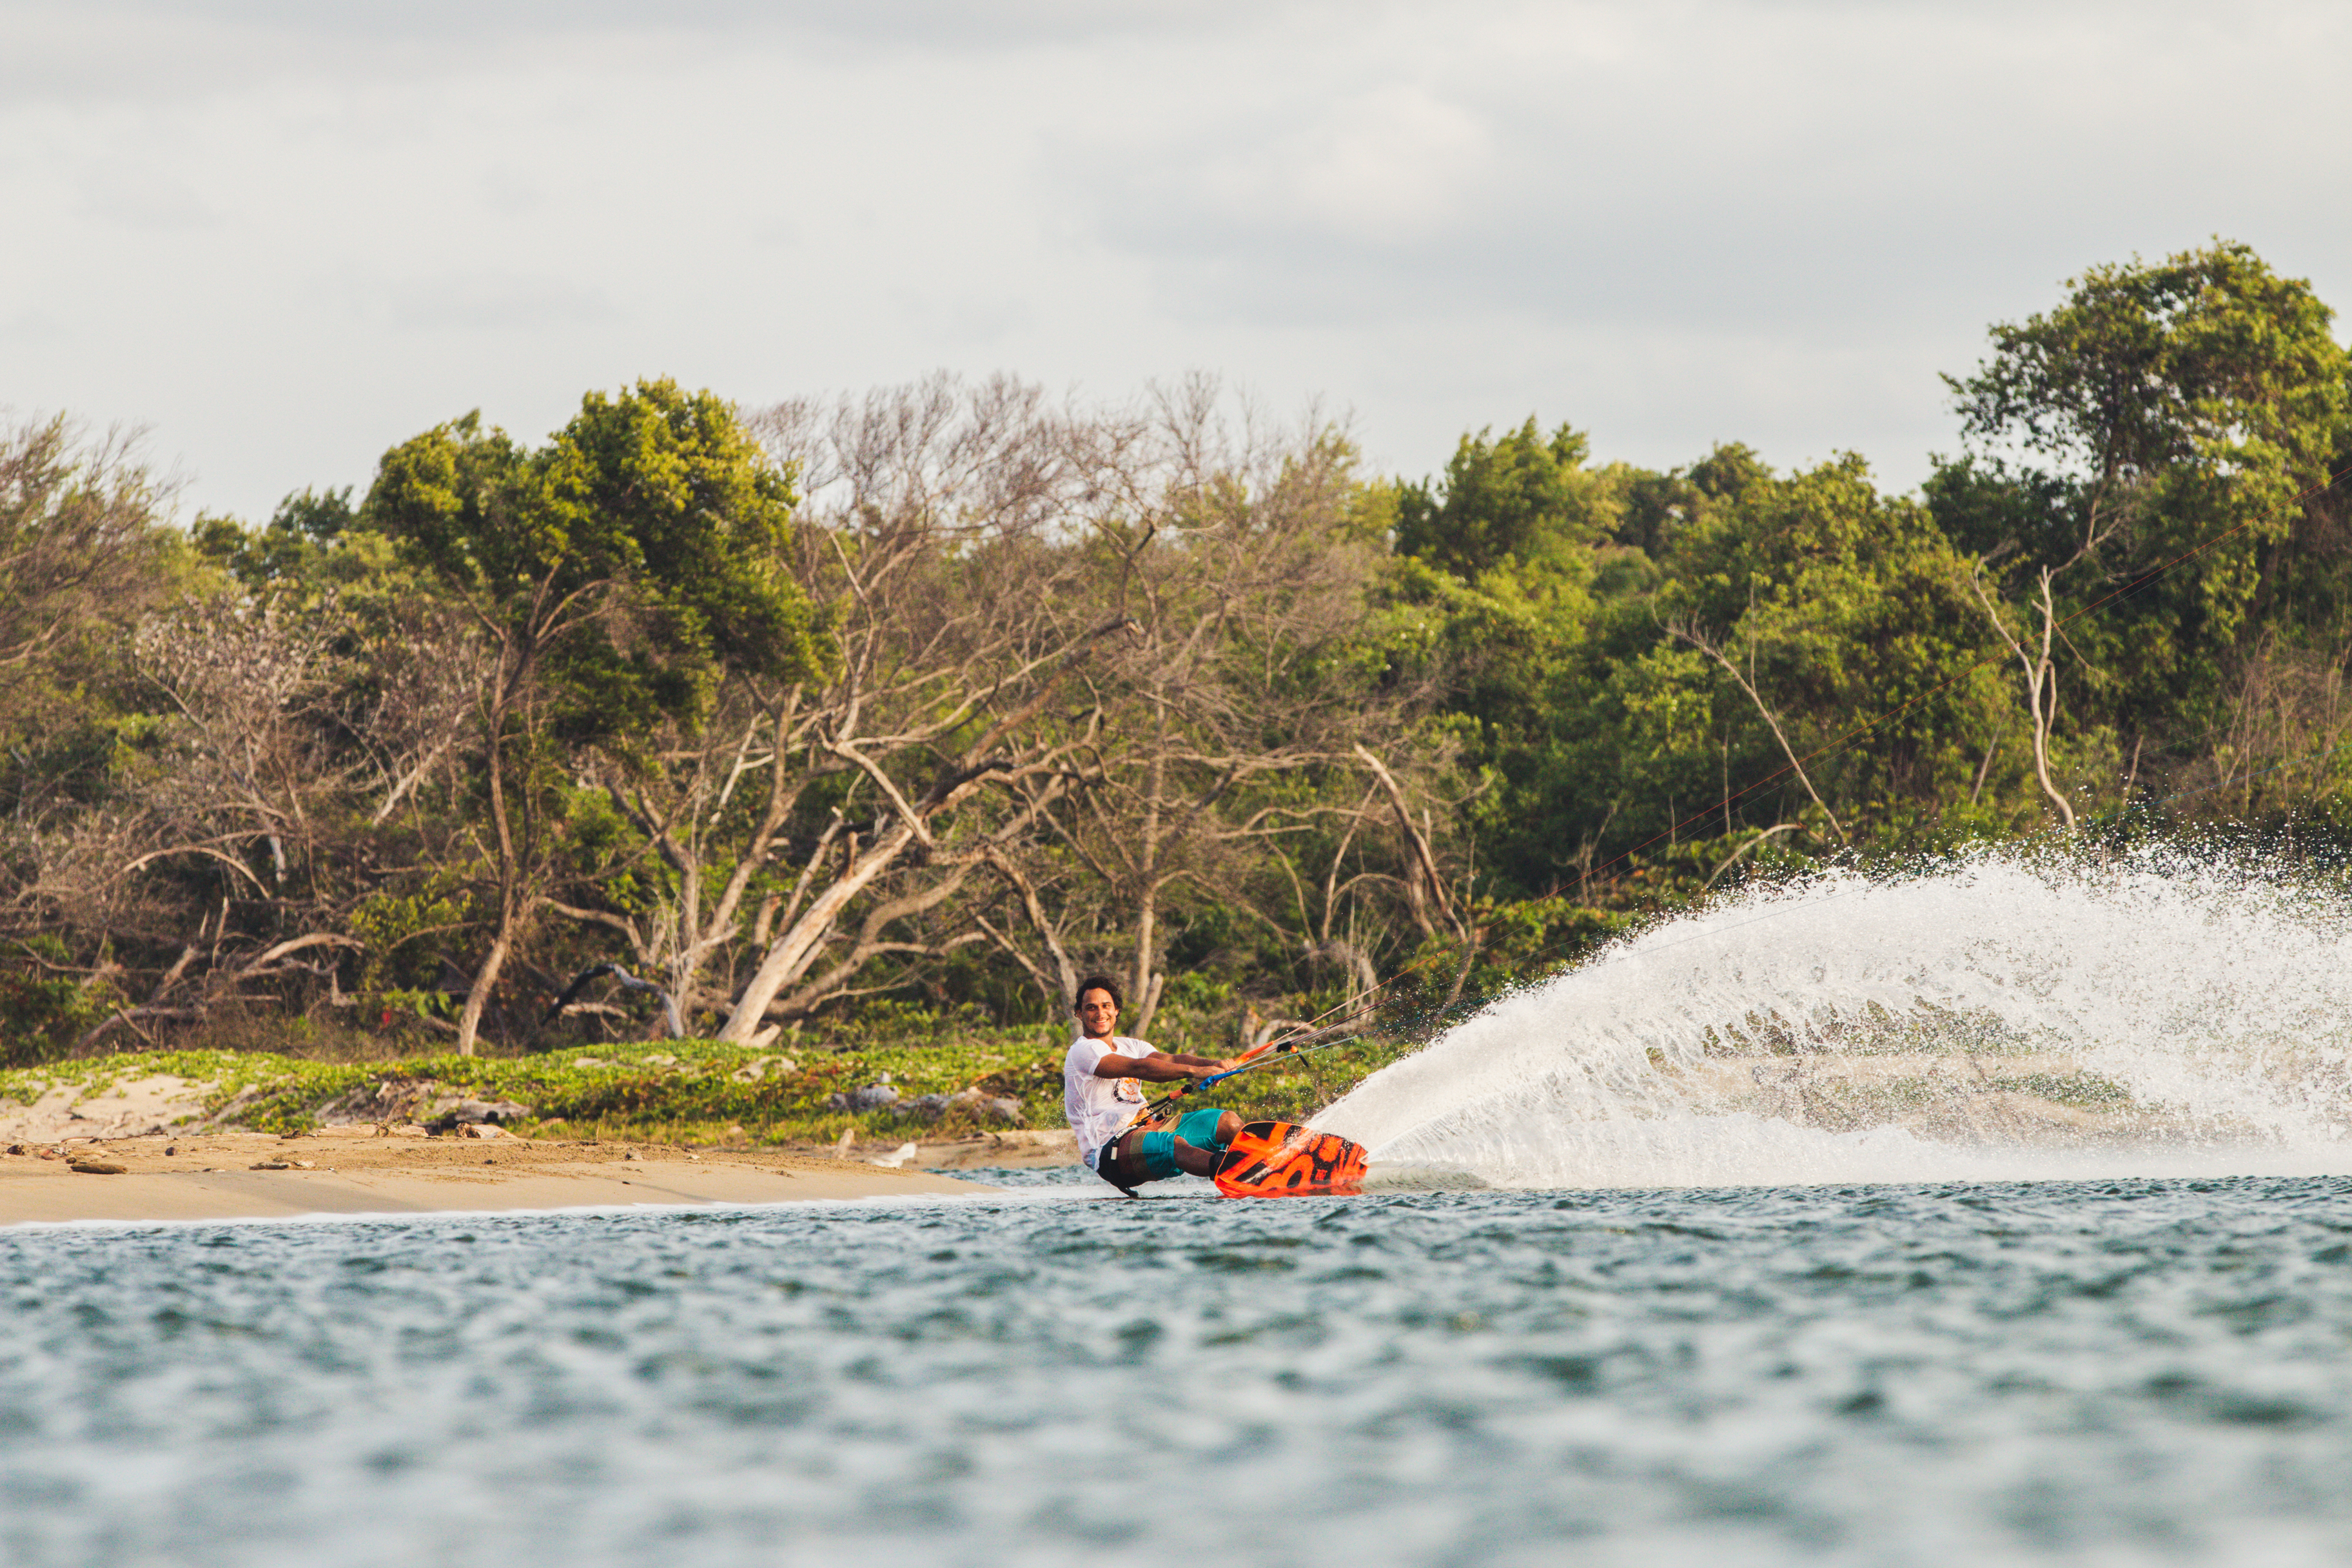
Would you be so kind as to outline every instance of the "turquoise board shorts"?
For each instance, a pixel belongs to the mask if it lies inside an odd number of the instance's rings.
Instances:
[[[1144,1179],[1153,1181],[1170,1178],[1181,1173],[1174,1158],[1173,1145],[1178,1139],[1196,1148],[1222,1151],[1225,1146],[1215,1140],[1218,1124],[1225,1113],[1222,1108],[1205,1108],[1184,1114],[1172,1127],[1162,1127],[1148,1131],[1139,1140],[1138,1148],[1146,1173]],[[1116,1139],[1097,1154],[1097,1173],[1101,1173],[1100,1165],[1116,1145]]]

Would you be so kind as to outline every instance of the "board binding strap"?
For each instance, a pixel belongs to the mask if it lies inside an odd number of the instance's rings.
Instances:
[[[1222,1195],[1229,1197],[1274,1197],[1301,1195],[1352,1195],[1360,1192],[1366,1171],[1368,1154],[1362,1147],[1337,1135],[1278,1121],[1245,1123],[1220,1162],[1213,1181]]]

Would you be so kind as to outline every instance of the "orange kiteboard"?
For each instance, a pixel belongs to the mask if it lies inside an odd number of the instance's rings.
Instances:
[[[1366,1173],[1367,1153],[1363,1148],[1339,1136],[1285,1122],[1261,1121],[1245,1124],[1222,1158],[1213,1179],[1222,1195],[1229,1197],[1274,1197],[1292,1195],[1341,1195],[1360,1193]]]

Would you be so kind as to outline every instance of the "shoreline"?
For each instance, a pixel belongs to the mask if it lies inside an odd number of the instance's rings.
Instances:
[[[528,1140],[507,1133],[478,1138],[358,1129],[326,1129],[299,1135],[214,1131],[9,1144],[0,1153],[0,1226],[94,1221],[152,1222],[737,1205],[924,1195],[980,1195],[1002,1189],[954,1177],[798,1150],[694,1150],[640,1142]],[[964,1164],[1059,1163],[1034,1158],[990,1161],[985,1142],[976,1150],[940,1148],[941,1158]]]

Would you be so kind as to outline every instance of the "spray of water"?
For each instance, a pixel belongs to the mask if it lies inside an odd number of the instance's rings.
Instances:
[[[1618,942],[1572,972],[1512,993],[1333,1104],[1316,1121],[1370,1148],[1375,1184],[1587,1187],[2352,1172],[2352,910],[2339,895],[2270,873],[2259,861],[2171,850],[2144,852],[2103,863],[1989,852],[1891,879],[1837,873],[1744,892]]]

